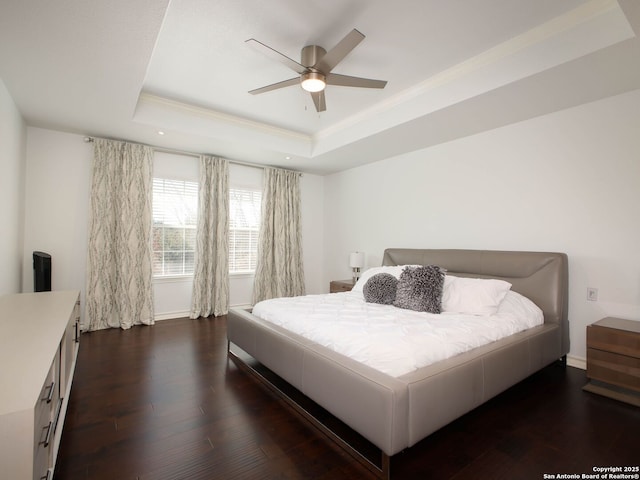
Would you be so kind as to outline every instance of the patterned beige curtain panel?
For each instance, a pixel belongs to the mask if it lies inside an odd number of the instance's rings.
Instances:
[[[207,156],[200,156],[198,215],[192,301],[190,318],[225,315],[228,311],[229,299],[229,214],[228,160]]]
[[[264,175],[262,216],[258,247],[258,255],[253,296],[254,304],[262,300],[279,297],[305,295],[305,290],[302,254],[299,173],[280,169],[266,168]]]
[[[152,215],[151,194],[153,151],[151,147],[118,141],[95,139],[94,148],[94,159],[91,190],[86,298],[86,314],[89,330],[117,328],[127,329],[136,324],[154,324],[152,283],[151,242]]]

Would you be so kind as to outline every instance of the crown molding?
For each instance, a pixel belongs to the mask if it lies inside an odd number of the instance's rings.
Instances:
[[[238,116],[217,111],[213,109],[191,104],[146,92],[140,93],[136,110],[143,105],[154,105],[164,109],[206,119],[211,121],[218,122],[238,128],[247,129],[264,134],[284,138],[293,139],[297,141],[311,142],[312,138],[311,135],[285,128],[279,127]]]

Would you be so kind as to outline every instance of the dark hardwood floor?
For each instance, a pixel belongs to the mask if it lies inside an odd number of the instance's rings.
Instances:
[[[154,327],[135,327],[129,331],[106,330],[83,335],[54,478],[58,480],[85,479],[226,479],[373,479],[371,474],[290,409],[285,403],[228,359],[226,349],[226,317],[213,319],[160,321]],[[398,479],[542,479],[546,474],[590,474],[596,466],[632,466],[640,464],[640,409],[580,390],[586,381],[585,371],[553,364],[392,459],[392,477]]]

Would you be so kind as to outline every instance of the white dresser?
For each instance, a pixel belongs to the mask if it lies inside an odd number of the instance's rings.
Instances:
[[[36,480],[52,478],[63,426],[79,344],[79,291],[60,291],[6,295],[0,297],[0,477],[15,480]]]

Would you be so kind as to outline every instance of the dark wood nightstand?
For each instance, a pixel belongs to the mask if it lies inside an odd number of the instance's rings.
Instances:
[[[351,291],[355,284],[352,279],[347,280],[335,280],[330,282],[330,293],[345,292]]]
[[[635,405],[640,407],[640,322],[612,317],[608,317],[587,326],[587,376],[590,382],[583,387],[584,390],[602,395]]]

